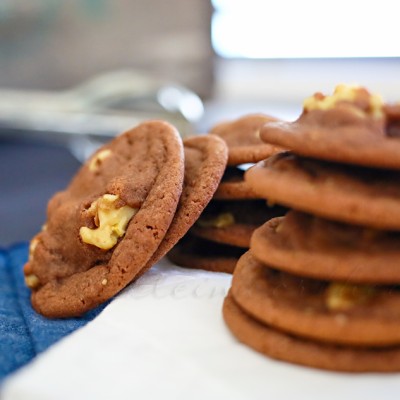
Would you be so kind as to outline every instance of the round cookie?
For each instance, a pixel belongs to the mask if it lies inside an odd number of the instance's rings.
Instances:
[[[213,196],[223,175],[226,166],[228,154],[227,146],[223,140],[214,135],[200,135],[184,139],[185,168],[183,189],[175,215],[167,232],[159,247],[147,263],[149,267],[155,263],[165,255],[184,235],[196,221]]]
[[[214,199],[219,200],[237,200],[241,199],[246,200],[251,199],[255,199],[260,198],[252,189],[249,185],[244,179],[244,170],[234,167],[228,167],[217,190],[214,195]]]
[[[264,200],[223,201],[219,201],[213,200],[208,206],[191,230],[192,234],[198,237],[217,242],[245,248],[249,248],[251,235],[253,234],[254,230],[271,218],[278,216],[283,215],[284,211],[283,207],[269,207]]]
[[[282,150],[278,147],[262,142],[259,136],[259,131],[264,124],[270,121],[277,121],[277,119],[263,114],[249,114],[233,121],[220,123],[212,128],[210,133],[218,135],[227,143],[229,151],[228,166],[237,165],[245,163],[253,163],[262,160],[275,153]]]
[[[270,122],[264,125],[260,132],[261,139],[267,143],[283,147],[303,156],[326,160],[379,168],[400,169],[400,137],[393,132],[399,132],[398,114],[395,107],[387,107],[374,96],[369,94],[364,88],[350,88],[345,96],[335,93],[331,96],[324,96],[318,93],[305,101],[305,107],[301,116],[295,122]]]
[[[160,121],[148,121],[119,136],[96,152],[78,172],[65,191],[57,193],[49,202],[46,228],[31,243],[30,258],[24,269],[27,283],[32,289],[32,304],[36,311],[48,317],[67,317],[80,315],[112,297],[133,280],[143,269],[148,267],[147,263],[162,241],[174,215],[182,189],[184,168],[184,159],[182,141],[176,129],[168,123]]]
[[[274,202],[319,216],[352,224],[359,224],[380,229],[395,230],[400,229],[400,171],[388,171],[324,162],[300,157],[289,152],[285,152],[271,157],[267,160],[258,163],[246,172],[245,179],[260,196],[267,198],[270,202]]]
[[[237,247],[216,243],[187,235],[167,254],[167,258],[177,265],[188,268],[201,269],[214,272],[218,272],[233,273],[237,261],[245,250]]]
[[[263,354],[276,359],[310,367],[336,371],[351,372],[391,372],[400,371],[400,346],[396,346],[384,348],[353,348],[349,346],[340,346],[321,343],[295,337],[261,323],[247,315],[235,302],[229,293],[223,304],[223,314],[225,322],[230,330],[238,340]]]
[[[254,231],[251,241],[252,254],[262,262],[266,263],[275,268],[291,273],[318,279],[337,280],[359,283],[400,284],[400,269],[398,268],[400,256],[400,234],[396,232],[388,232],[337,223],[292,210],[283,217],[275,218],[269,221]]]
[[[400,321],[400,292],[398,288],[392,286],[384,287],[353,285],[347,283],[329,282],[300,277],[272,269],[259,261],[249,252],[241,257],[237,264],[233,278],[231,292],[237,304],[250,315],[260,321],[280,330],[299,336],[324,342],[357,346],[381,347],[400,344],[400,332],[398,328]]]

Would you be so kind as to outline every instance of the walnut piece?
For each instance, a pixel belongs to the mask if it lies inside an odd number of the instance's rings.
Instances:
[[[348,85],[343,84],[336,86],[336,87],[332,96],[326,96],[321,93],[317,93],[312,96],[305,99],[303,105],[304,111],[319,110],[327,110],[332,109],[338,105],[338,103],[347,103],[350,109],[355,113],[361,116],[370,116],[373,118],[378,119],[383,117],[383,101],[380,95],[370,94],[367,90],[360,86],[354,85]]]
[[[99,168],[102,162],[112,154],[111,150],[109,149],[105,149],[95,154],[91,160],[90,161],[88,167],[91,172],[96,172]]]
[[[329,284],[326,290],[326,305],[329,310],[334,311],[344,311],[349,310],[355,306],[364,304],[368,302],[375,294],[376,290],[373,286],[352,284],[346,283],[333,282]]]
[[[235,223],[235,219],[232,213],[221,213],[214,218],[208,219],[203,217],[198,220],[197,223],[200,227],[205,228],[211,227],[214,228],[225,228],[234,224]]]
[[[39,279],[36,275],[32,274],[28,274],[30,275],[25,276],[25,282],[26,286],[32,289],[36,288],[40,283]]]
[[[29,261],[32,261],[33,259],[34,253],[37,246],[39,242],[39,240],[37,236],[35,236],[31,241],[29,247]]]
[[[97,228],[93,229],[86,227],[81,227],[79,232],[81,238],[84,243],[90,244],[104,250],[108,250],[115,246],[119,238],[125,234],[127,226],[132,217],[137,213],[138,209],[126,205],[118,208],[116,206],[120,196],[109,194],[105,194],[100,198],[93,202],[87,212],[93,215]]]

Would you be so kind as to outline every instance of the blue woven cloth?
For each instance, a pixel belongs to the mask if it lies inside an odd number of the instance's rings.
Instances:
[[[49,320],[36,313],[32,308],[30,302],[30,290],[25,286],[23,274],[23,266],[28,256],[28,244],[24,243],[14,246],[7,250],[0,250],[0,383],[6,376],[25,364],[38,354],[63,337],[90,321],[103,309],[105,304],[79,318]]]

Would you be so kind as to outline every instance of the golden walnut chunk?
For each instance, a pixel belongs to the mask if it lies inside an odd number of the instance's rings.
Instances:
[[[87,212],[93,216],[96,226],[95,230],[87,227],[81,227],[79,232],[81,238],[84,243],[90,244],[104,250],[108,250],[115,246],[119,238],[125,234],[128,223],[138,210],[139,209],[128,206],[117,207],[119,196],[110,194],[105,194],[100,198],[93,202]]]
[[[110,153],[112,153],[110,149],[105,149],[95,154],[91,160],[90,161],[88,167],[91,172],[96,172],[99,168],[102,162],[112,154]]]
[[[28,274],[30,275],[25,276],[25,282],[26,286],[32,289],[33,289],[39,286],[40,282],[38,277],[37,276],[33,274]]]
[[[373,286],[334,282],[335,283],[330,283],[326,290],[326,305],[329,310],[334,311],[344,311],[349,310],[355,306],[364,304],[368,302],[375,294],[376,290]]]
[[[35,236],[31,241],[29,247],[29,261],[33,260],[34,257],[34,253],[38,244],[39,244],[39,240],[37,236]]]
[[[214,228],[225,228],[234,224],[235,220],[233,214],[229,213],[222,213],[211,219],[201,218],[197,221],[197,223],[200,227],[205,228],[211,227]]]
[[[337,106],[338,103],[345,102],[349,104],[353,112],[361,116],[369,116],[378,119],[383,117],[383,101],[380,95],[370,94],[367,90],[360,86],[354,85],[349,85],[341,84],[336,87],[333,94],[330,96],[326,96],[321,93],[317,93],[312,96],[305,99],[303,105],[304,111],[319,110],[327,110],[332,109]]]

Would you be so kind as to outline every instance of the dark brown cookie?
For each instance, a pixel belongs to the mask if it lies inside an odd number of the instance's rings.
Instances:
[[[400,271],[398,267],[400,256],[400,234],[396,232],[388,232],[337,223],[292,210],[287,213],[285,217],[272,219],[254,231],[251,242],[251,249],[254,256],[258,259],[278,269],[299,275],[329,280],[338,280],[359,283],[374,283],[387,284],[400,283]]]
[[[324,342],[357,346],[381,347],[400,344],[400,332],[398,328],[400,321],[400,291],[398,287],[386,286],[353,285],[348,283],[330,282],[300,277],[270,268],[256,259],[249,251],[239,259],[235,270],[232,285],[232,295],[241,308],[258,320],[273,327],[295,335]]]
[[[179,201],[178,208],[166,235],[158,248],[148,262],[148,266],[152,265],[164,256],[184,235],[195,222],[198,218],[213,196],[218,186],[224,172],[226,166],[228,154],[227,146],[223,140],[214,135],[199,135],[184,140],[185,166],[184,182],[182,194]]]
[[[390,230],[400,230],[400,172],[380,170],[319,161],[305,158],[287,152],[272,156],[268,160],[260,162],[246,172],[245,178],[256,192],[270,201],[323,217],[348,223]]]
[[[210,133],[216,134],[226,141],[229,150],[228,165],[237,165],[247,163],[253,163],[264,159],[280,150],[278,147],[267,144],[261,141],[259,134],[260,129],[266,122],[273,121],[277,121],[277,119],[263,114],[251,114],[232,121],[220,123],[211,129]]]
[[[214,195],[214,199],[221,200],[257,199],[259,197],[252,189],[249,185],[244,179],[244,170],[234,167],[228,167],[216,192]]]
[[[272,122],[265,124],[260,133],[261,139],[268,143],[284,147],[300,155],[332,161],[382,168],[400,169],[400,137],[395,132],[400,133],[398,114],[395,107],[385,107],[379,97],[368,93],[365,89],[358,87],[354,88],[343,86],[338,87],[332,96],[324,96],[318,93],[305,101],[303,113],[295,122]]]
[[[39,313],[49,317],[66,317],[79,315],[110,298],[132,281],[143,269],[162,241],[174,215],[182,189],[184,168],[184,161],[182,141],[176,129],[169,124],[161,121],[150,121],[124,133],[100,149],[79,171],[66,190],[55,195],[49,202],[46,229],[32,241],[30,259],[25,268],[27,283],[32,289],[32,304]]]
[[[348,346],[340,346],[321,343],[299,338],[261,323],[252,318],[237,305],[229,293],[223,304],[223,316],[228,327],[238,340],[263,354],[276,359],[315,368],[347,372],[391,372],[400,371],[400,346],[395,346],[383,348],[355,348]]]
[[[269,207],[264,200],[223,201],[219,201],[213,200],[208,206],[191,230],[193,235],[212,241],[245,248],[249,248],[250,239],[255,229],[271,218],[282,215],[285,210],[281,207]]]
[[[232,273],[239,258],[245,250],[238,247],[236,247],[217,243],[186,235],[166,256],[174,263],[180,266],[190,268],[208,270],[206,271]]]

